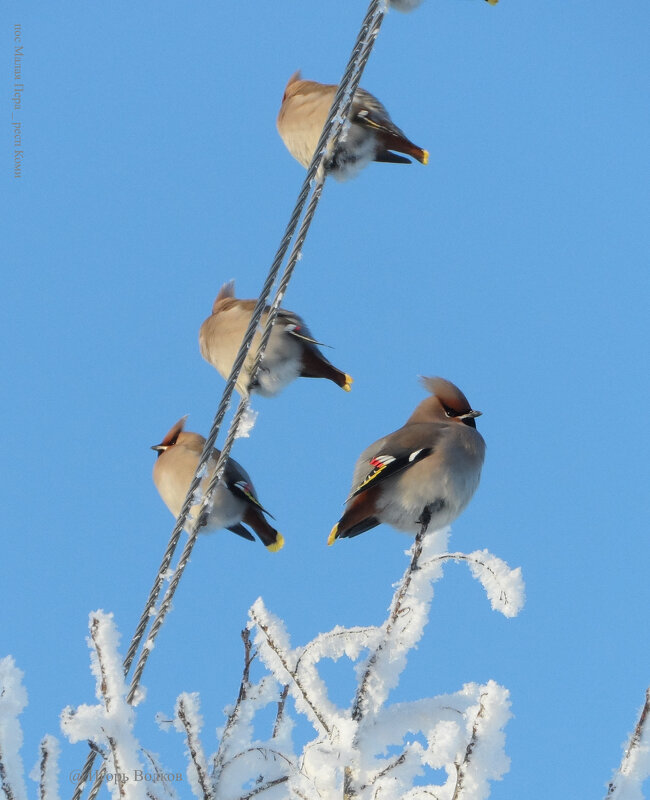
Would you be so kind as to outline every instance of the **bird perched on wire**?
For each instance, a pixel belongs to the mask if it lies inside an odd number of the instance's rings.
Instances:
[[[350,177],[372,161],[411,164],[409,159],[395,153],[404,153],[425,165],[428,161],[428,152],[414,144],[406,136],[392,121],[387,110],[373,95],[359,87],[355,93],[349,113],[349,128],[343,130],[334,153],[328,157],[325,165],[328,172],[341,181]],[[280,135],[291,155],[306,168],[310,164],[338,87],[301,79],[299,71],[292,75],[287,84],[277,119],[277,127]]]
[[[290,311],[279,309],[265,352],[253,385],[249,387],[250,375],[261,334],[256,333],[236,385],[237,391],[245,397],[251,391],[267,397],[276,395],[297,377],[324,378],[331,380],[346,391],[351,391],[352,378],[332,365],[322,353],[302,318]],[[238,299],[234,296],[234,281],[230,281],[221,288],[214,302],[211,316],[202,323],[199,334],[200,354],[225,378],[229,377],[234,361],[257,301]],[[269,306],[261,316],[261,326],[266,324]]]
[[[453,522],[468,504],[478,485],[485,452],[485,442],[476,429],[475,419],[481,412],[472,409],[464,394],[453,383],[438,377],[422,379],[423,385],[432,395],[421,402],[404,425],[366,448],[356,463],[351,490],[343,515],[329,535],[328,544],[333,544],[336,539],[356,536],[384,522],[401,531],[415,534],[424,522],[434,531]]]
[[[390,0],[389,4],[391,8],[394,8],[401,12],[408,12],[418,7],[423,0]],[[485,0],[491,5],[496,5],[499,0]]]
[[[209,533],[224,528],[254,542],[254,537],[242,522],[251,527],[269,551],[276,552],[284,546],[283,536],[269,524],[264,516],[267,512],[260,503],[250,477],[240,464],[231,458],[227,461],[224,473],[214,492],[206,523],[199,531]],[[177,517],[180,512],[197,467],[206,440],[201,434],[183,431],[187,417],[183,417],[168,432],[161,443],[151,447],[159,454],[152,470],[154,483],[162,499],[173,515]],[[206,491],[220,453],[215,447],[207,464],[207,473],[201,483],[201,490]],[[190,513],[196,516],[200,507],[200,503],[193,506]],[[189,521],[186,530],[190,527]]]

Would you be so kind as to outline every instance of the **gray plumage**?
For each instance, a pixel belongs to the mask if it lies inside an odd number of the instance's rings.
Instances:
[[[424,510],[431,513],[430,529],[438,529],[452,523],[468,504],[478,485],[485,452],[485,443],[475,426],[475,418],[481,413],[473,410],[460,390],[448,381],[440,378],[426,378],[422,382],[432,395],[421,402],[403,427],[375,442],[363,451],[355,466],[351,492],[343,515],[330,534],[329,544],[337,539],[356,535],[385,522],[398,530],[414,534],[419,530]]]
[[[210,533],[220,529],[227,529],[249,540],[254,540],[253,535],[243,526],[242,521],[251,527],[270,551],[277,551],[283,546],[283,538],[280,533],[270,526],[264,516],[265,511],[260,503],[249,475],[238,462],[231,458],[227,461],[223,477],[215,489],[206,523],[199,531],[203,533]],[[179,514],[200,459],[206,439],[198,433],[184,432],[185,416],[171,428],[161,443],[152,447],[159,454],[152,471],[154,483],[165,504],[176,518]],[[215,447],[207,464],[206,476],[200,485],[202,491],[206,491],[217,463],[219,452]],[[190,514],[194,517],[200,512],[199,502],[191,508]],[[185,527],[188,532],[192,522],[189,518]]]

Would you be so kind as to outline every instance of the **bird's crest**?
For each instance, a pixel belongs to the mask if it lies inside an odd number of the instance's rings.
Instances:
[[[452,410],[458,414],[464,414],[471,411],[471,406],[465,396],[459,388],[449,381],[439,377],[421,377],[421,383],[425,388],[439,399],[443,406]]]
[[[188,415],[184,415],[181,419],[177,421],[171,429],[167,433],[159,445],[155,445],[152,449],[158,450],[159,454],[166,449],[175,445],[179,436],[184,429]]]
[[[287,83],[285,89],[282,102],[285,101],[289,93],[290,88],[294,83],[298,82],[302,79],[301,76],[301,70],[298,70],[292,74]]]
[[[234,278],[223,285],[220,290],[213,304],[213,313],[215,313],[218,305],[221,301],[235,297],[235,283]]]

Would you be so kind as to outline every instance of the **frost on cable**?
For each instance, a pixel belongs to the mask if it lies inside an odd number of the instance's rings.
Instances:
[[[650,714],[650,687],[646,692],[646,699],[641,711],[637,724],[626,745],[621,763],[608,787],[607,798],[616,798],[616,800],[644,800],[644,794],[642,788],[644,782],[650,775],[650,732],[648,722]]]

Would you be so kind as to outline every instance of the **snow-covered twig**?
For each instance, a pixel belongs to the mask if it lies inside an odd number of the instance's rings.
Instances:
[[[10,656],[0,659],[0,788],[7,800],[26,800],[26,789],[23,776],[24,772],[20,751],[23,741],[22,731],[18,718],[27,704],[27,693],[22,683],[23,673],[16,667],[14,659]]]
[[[108,758],[112,779],[107,780],[107,784],[115,799],[125,797],[125,784],[129,787],[129,800],[144,800],[147,796],[147,788],[144,781],[134,780],[135,776],[143,771],[140,757],[140,747],[133,733],[135,714],[133,707],[128,703],[126,697],[128,690],[123,673],[122,662],[118,649],[119,636],[111,614],[98,611],[91,613],[89,622],[91,655],[91,668],[96,680],[96,695],[101,704],[95,706],[83,705],[75,709],[65,708],[61,716],[61,726],[70,741],[91,740]],[[106,759],[92,787],[89,798],[94,797],[109,776]]]
[[[199,737],[202,726],[202,721],[199,711],[199,701],[197,693],[184,693],[178,698],[175,713],[185,735],[189,760],[188,769],[190,784],[196,796],[203,800],[212,800],[213,794],[208,776],[207,761]]]
[[[650,714],[650,687],[646,691],[645,702],[634,730],[628,742],[620,765],[608,787],[606,798],[616,798],[616,800],[643,800],[641,785],[646,778],[650,776],[650,733],[648,733],[648,718]]]
[[[58,785],[58,757],[60,750],[59,744],[56,738],[50,735],[45,735],[40,744],[40,757],[38,763],[30,775],[31,778],[39,783],[39,800],[59,800]]]
[[[213,775],[216,775],[213,784],[215,791],[218,781],[219,772],[224,762],[226,745],[231,734],[232,730],[240,716],[242,705],[246,699],[250,685],[250,666],[256,655],[257,654],[252,652],[252,647],[249,630],[246,628],[241,632],[241,636],[244,646],[244,667],[237,700],[233,709],[230,713],[223,731],[218,749],[213,759]]]
[[[286,648],[280,644],[271,627],[269,616],[260,598],[258,599],[249,612],[252,621],[263,635],[266,644],[290,679],[290,685],[300,696],[302,700],[310,710],[314,718],[326,734],[332,734],[331,723],[325,719],[324,711],[312,698],[296,671],[296,664],[297,658]]]
[[[431,515],[423,515],[420,529],[417,534],[412,549],[412,555],[410,564],[403,577],[398,590],[394,596],[391,610],[385,628],[385,636],[368,660],[364,673],[356,693],[352,711],[352,718],[359,723],[367,711],[368,703],[369,684],[377,665],[378,660],[390,641],[391,634],[397,620],[404,612],[404,601],[407,595],[415,571],[419,569],[419,561],[422,553],[424,541]]]

